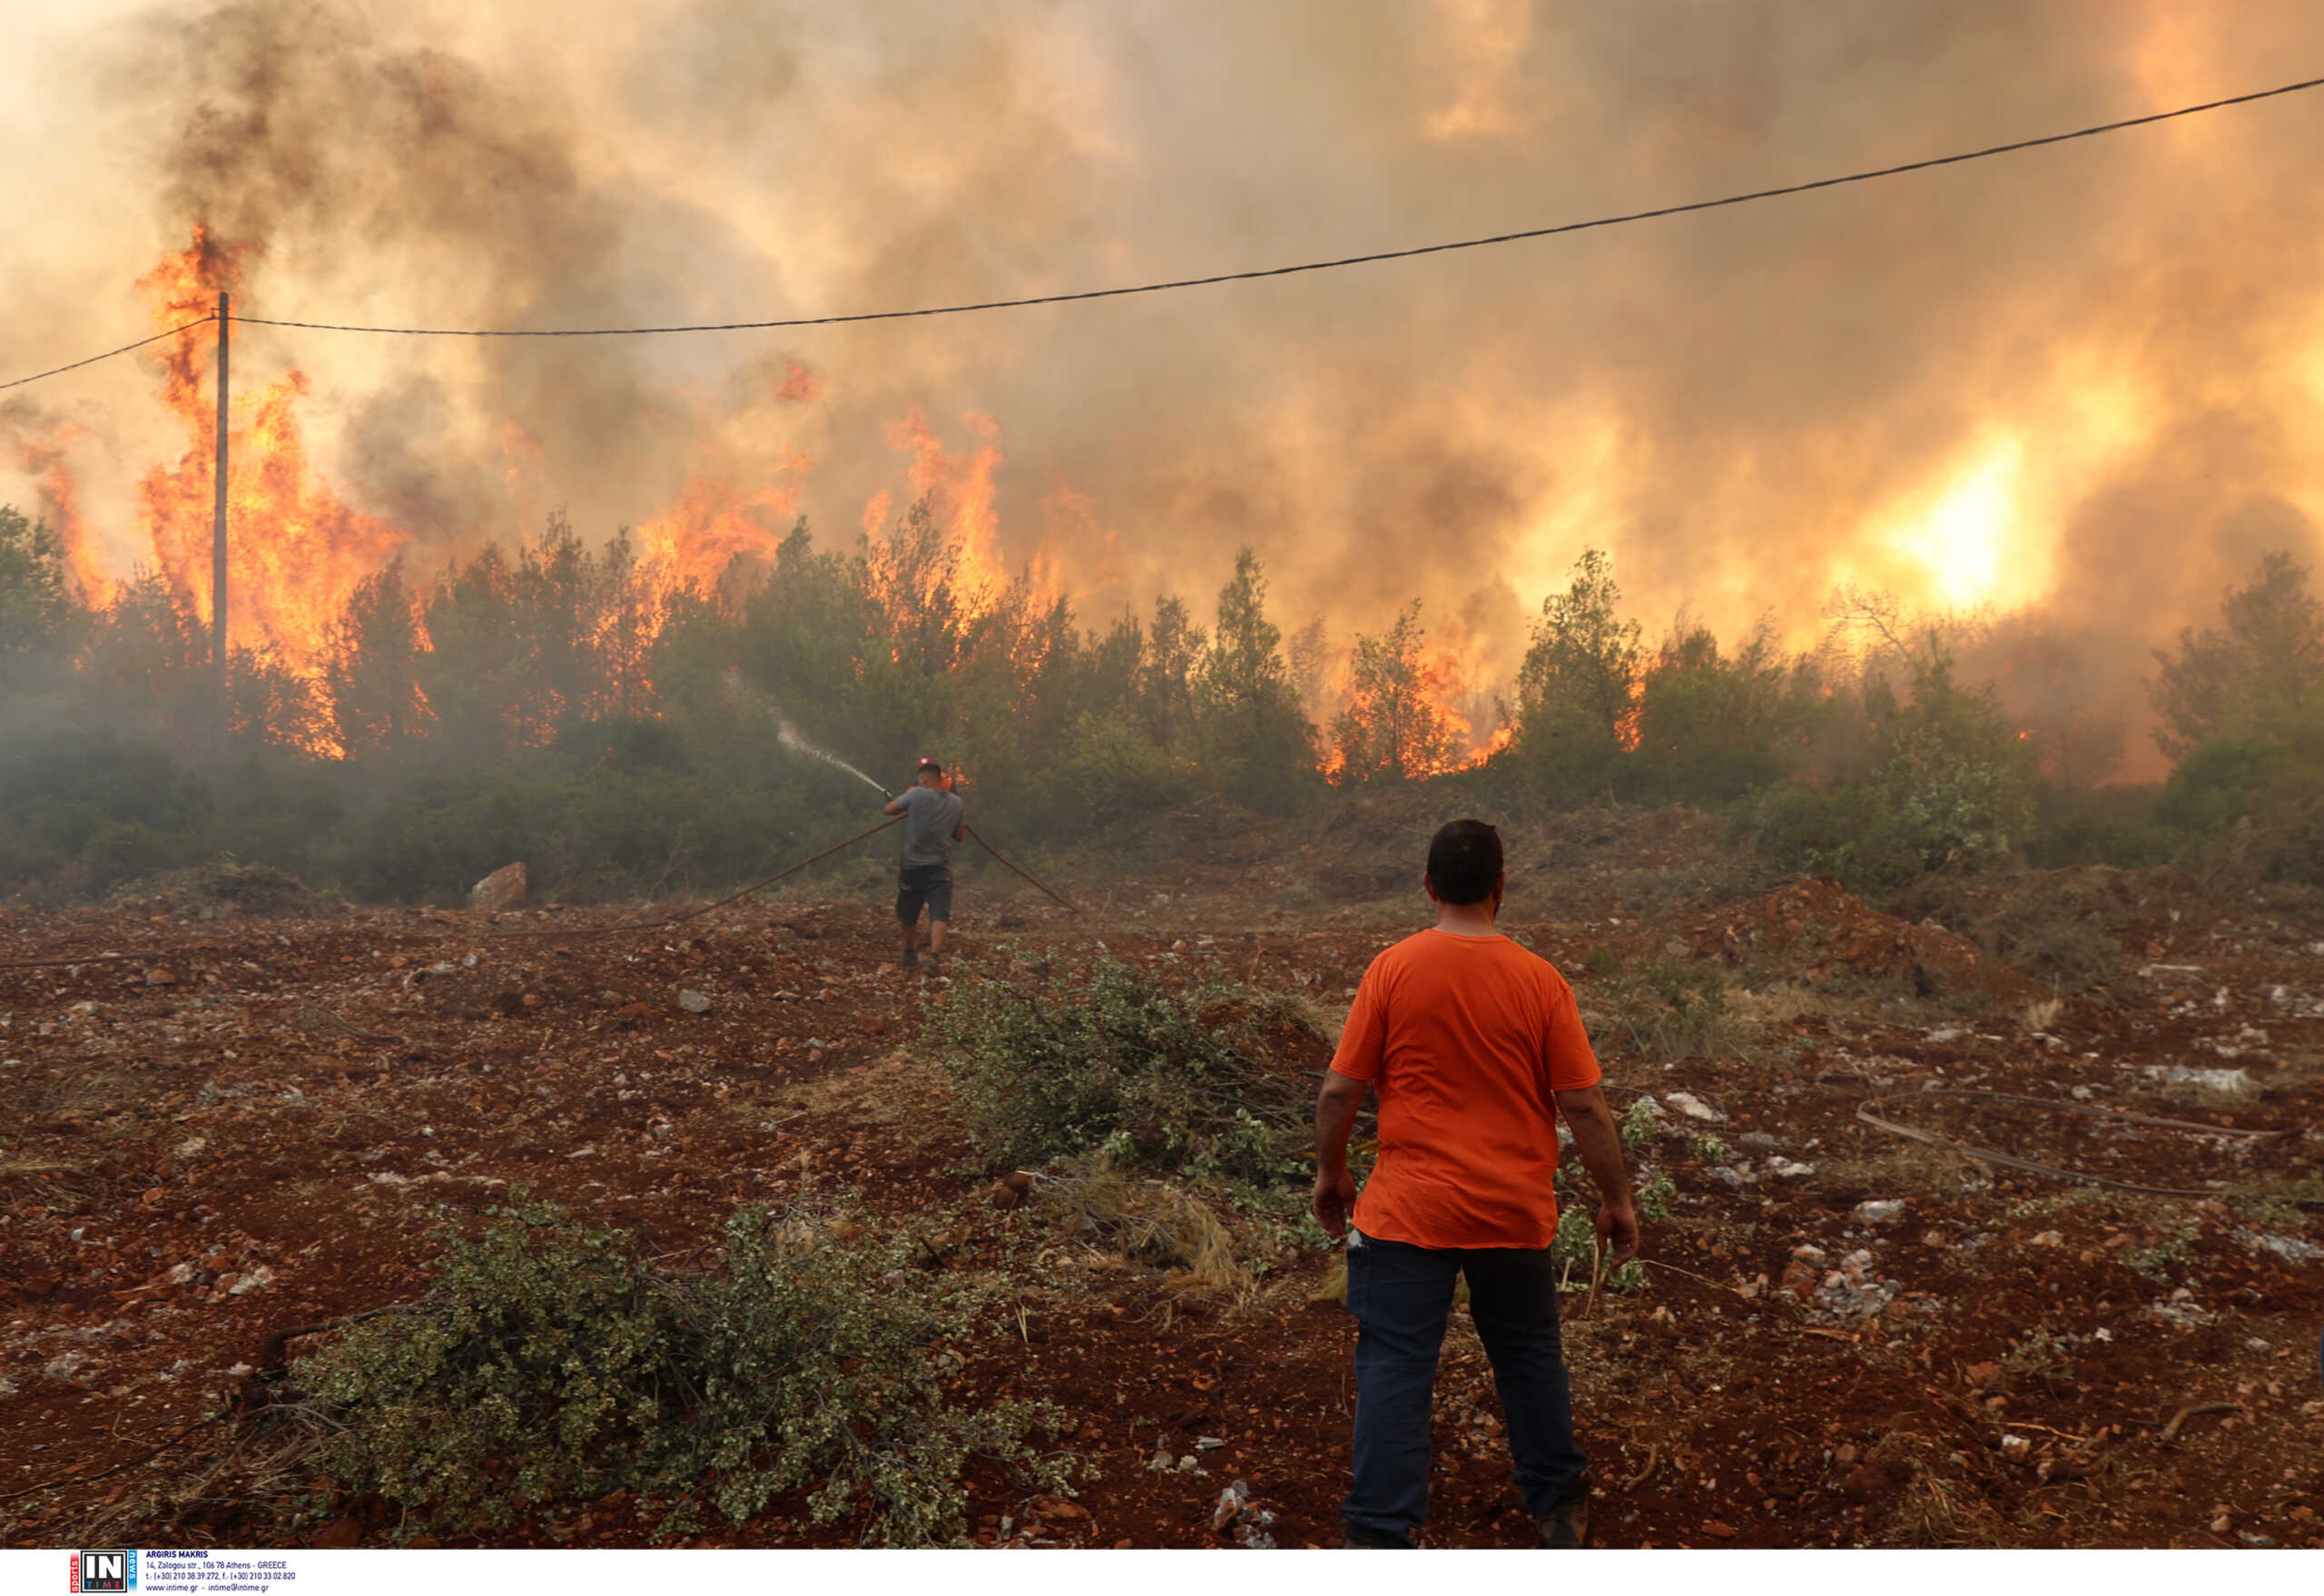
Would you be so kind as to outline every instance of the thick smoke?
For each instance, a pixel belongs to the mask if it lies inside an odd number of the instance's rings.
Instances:
[[[2317,553],[2317,437],[2324,338],[2321,97],[2295,97],[2083,143],[1762,205],[1501,249],[1139,300],[800,333],[473,342],[246,330],[241,360],[312,374],[318,458],[355,506],[447,549],[524,532],[560,504],[586,529],[650,521],[694,488],[773,527],[795,506],[844,537],[875,494],[910,491],[897,422],[914,410],[955,457],[996,447],[999,539],[1011,563],[1048,547],[1087,614],[1216,586],[1242,542],[1267,560],[1284,617],[1376,627],[1410,596],[1489,680],[1512,671],[1528,616],[1585,545],[1610,547],[1631,604],[1654,617],[1685,606],[1730,635],[1764,615],[1805,643],[1836,584],[1891,588],[1913,605],[2033,610],[2048,664],[1996,669],[2012,693],[2135,708],[2145,648],[2207,608],[2265,547]],[[1039,293],[1493,232],[1908,160],[2266,85],[2324,63],[2324,12],[2290,1],[2229,7],[2123,3],[1555,6],[1482,0],[1407,5],[855,5],[841,0],[698,0],[689,7],[585,4],[481,17],[462,5],[244,0],[93,22],[52,42],[10,123],[65,130],[34,198],[99,193],[105,221],[21,222],[5,272],[25,316],[0,332],[11,370],[107,342],[141,313],[126,286],[199,222],[249,249],[244,308],[304,319],[534,327],[775,317]],[[80,422],[84,517],[123,510],[144,428],[134,372],[107,372],[13,413],[20,435]]]

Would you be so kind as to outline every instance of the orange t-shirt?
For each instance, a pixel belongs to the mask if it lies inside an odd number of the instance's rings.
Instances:
[[[1582,1090],[1601,1078],[1571,987],[1552,966],[1503,936],[1473,937],[1432,929],[1406,938],[1377,956],[1362,980],[1331,1068],[1344,1076],[1373,1083],[1378,1096],[1379,1158],[1355,1205],[1353,1223],[1366,1236],[1435,1248],[1547,1247],[1554,1237],[1558,1217],[1552,1182],[1560,1154],[1551,1090]]]

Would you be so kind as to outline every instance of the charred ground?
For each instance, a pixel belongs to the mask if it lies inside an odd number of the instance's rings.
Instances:
[[[974,1541],[1104,1545],[1334,1544],[1346,1463],[1353,1328],[1333,1299],[1334,1261],[1275,1212],[1239,1212],[1189,1179],[1236,1248],[1224,1273],[1125,1255],[1115,1233],[1063,1220],[1052,1165],[1020,1207],[978,1151],[930,1024],[948,999],[896,969],[879,866],[867,862],[790,896],[735,905],[653,935],[533,936],[614,921],[612,908],[479,916],[320,904],[281,884],[184,876],[103,908],[0,917],[0,961],[81,960],[0,972],[0,1048],[12,1111],[0,1161],[0,1510],[8,1540],[344,1544],[430,1535],[379,1497],[335,1493],[267,1414],[283,1397],[284,1333],[422,1295],[447,1222],[474,1227],[517,1187],[634,1233],[641,1254],[698,1256],[740,1204],[845,1192],[922,1246],[929,1269],[973,1276],[1001,1295],[942,1376],[952,1401],[1049,1400],[1080,1473],[1070,1498],[972,1466],[966,1530]],[[2319,1545],[2319,1118],[2324,1097],[2324,917],[2286,889],[2219,898],[2171,872],[2023,874],[1912,921],[1882,914],[1828,884],[1763,880],[1700,815],[1575,813],[1518,833],[1507,923],[1576,981],[1646,1178],[1667,1178],[1669,1217],[1650,1226],[1645,1289],[1568,1297],[1568,1338],[1607,1544]],[[1411,881],[1435,809],[1420,792],[1353,798],[1290,832],[1223,807],[1183,812],[1147,830],[1108,886],[1068,868],[1088,913],[1073,920],[998,872],[964,880],[953,992],[990,977],[1071,997],[1108,960],[1169,990],[1235,981],[1334,1021],[1368,959],[1419,921]],[[1440,1381],[1431,1545],[1525,1544],[1487,1367],[1457,1317]],[[502,1540],[523,1544],[638,1544],[654,1526],[619,1495],[531,1511]],[[2043,979],[1994,956],[2004,929],[2026,943],[2029,901],[2066,906],[2092,980]],[[2029,1159],[2203,1196],[2147,1196],[1997,1167],[1866,1124],[1862,1106],[1892,1121]],[[861,1521],[812,1524],[798,1493],[711,1543],[852,1543]],[[1290,1025],[1276,1040],[1287,1066],[1313,1070],[1315,1046]]]

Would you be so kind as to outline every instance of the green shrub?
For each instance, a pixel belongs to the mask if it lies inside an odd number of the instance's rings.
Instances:
[[[1661,1222],[1670,1217],[1678,1193],[1675,1184],[1667,1174],[1659,1173],[1637,1187],[1636,1201],[1640,1217],[1646,1221]]]
[[[1310,1022],[1289,1006],[1241,987],[1219,986],[1174,995],[1146,975],[1110,960],[1096,965],[1085,985],[1068,991],[1044,990],[995,980],[954,988],[933,1016],[932,1039],[964,1093],[972,1132],[981,1151],[995,1163],[1037,1166],[1103,1146],[1116,1161],[1272,1185],[1282,1182],[1304,1138],[1316,1077],[1306,1062],[1285,1055],[1303,1049],[1319,1065],[1328,1050]]]
[[[475,1239],[448,1234],[435,1288],[410,1307],[362,1322],[292,1367],[291,1379],[337,1425],[325,1466],[344,1491],[377,1493],[439,1537],[489,1533],[527,1514],[627,1490],[660,1512],[659,1534],[686,1533],[704,1503],[735,1522],[759,1513],[776,1494],[806,1487],[813,1522],[858,1521],[863,1541],[897,1546],[958,1543],[966,1503],[961,1472],[972,1453],[1014,1463],[1034,1462],[1029,1437],[1055,1424],[1051,1409],[1011,1402],[963,1409],[946,1403],[937,1369],[943,1345],[972,1334],[980,1296],[917,1268],[908,1241],[870,1235],[859,1240],[830,1214],[745,1207],[726,1223],[723,1257],[700,1273],[666,1276],[641,1264],[625,1232],[585,1224],[518,1191]],[[1048,1489],[1063,1488],[1061,1462],[1034,1463]]]
[[[1769,790],[1744,816],[1740,826],[1745,840],[1777,868],[1793,874],[1827,878],[1857,894],[1886,892],[1901,887],[1923,872],[1924,860],[1913,828],[1878,789],[1858,786],[1825,790],[1790,783]]]
[[[1731,1053],[1739,1047],[1744,1035],[1742,1023],[1729,1004],[1724,978],[1715,964],[1664,959],[1640,964],[1613,976],[1591,990],[1590,1010],[1585,1012],[1593,1045],[1602,1054],[1630,1047],[1661,1062]]]
[[[1635,1148],[1650,1144],[1661,1131],[1663,1114],[1659,1105],[1651,1096],[1641,1095],[1622,1118],[1620,1126],[1620,1138],[1624,1147]]]
[[[1561,1195],[1560,1223],[1551,1248],[1552,1265],[1558,1269],[1561,1291],[1586,1291],[1599,1264],[1595,1206]],[[1636,1260],[1610,1269],[1602,1281],[1603,1288],[1631,1295],[1645,1288],[1648,1280],[1641,1264]]]

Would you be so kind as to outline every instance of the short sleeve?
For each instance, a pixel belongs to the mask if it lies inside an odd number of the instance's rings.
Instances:
[[[1361,980],[1330,1067],[1333,1071],[1357,1080],[1377,1081],[1384,1059],[1386,1023],[1379,961],[1376,958]]]
[[[1544,1041],[1546,1075],[1552,1090],[1582,1090],[1600,1082],[1602,1074],[1582,1021],[1576,999],[1569,983],[1552,969],[1547,974],[1549,1011]]]

